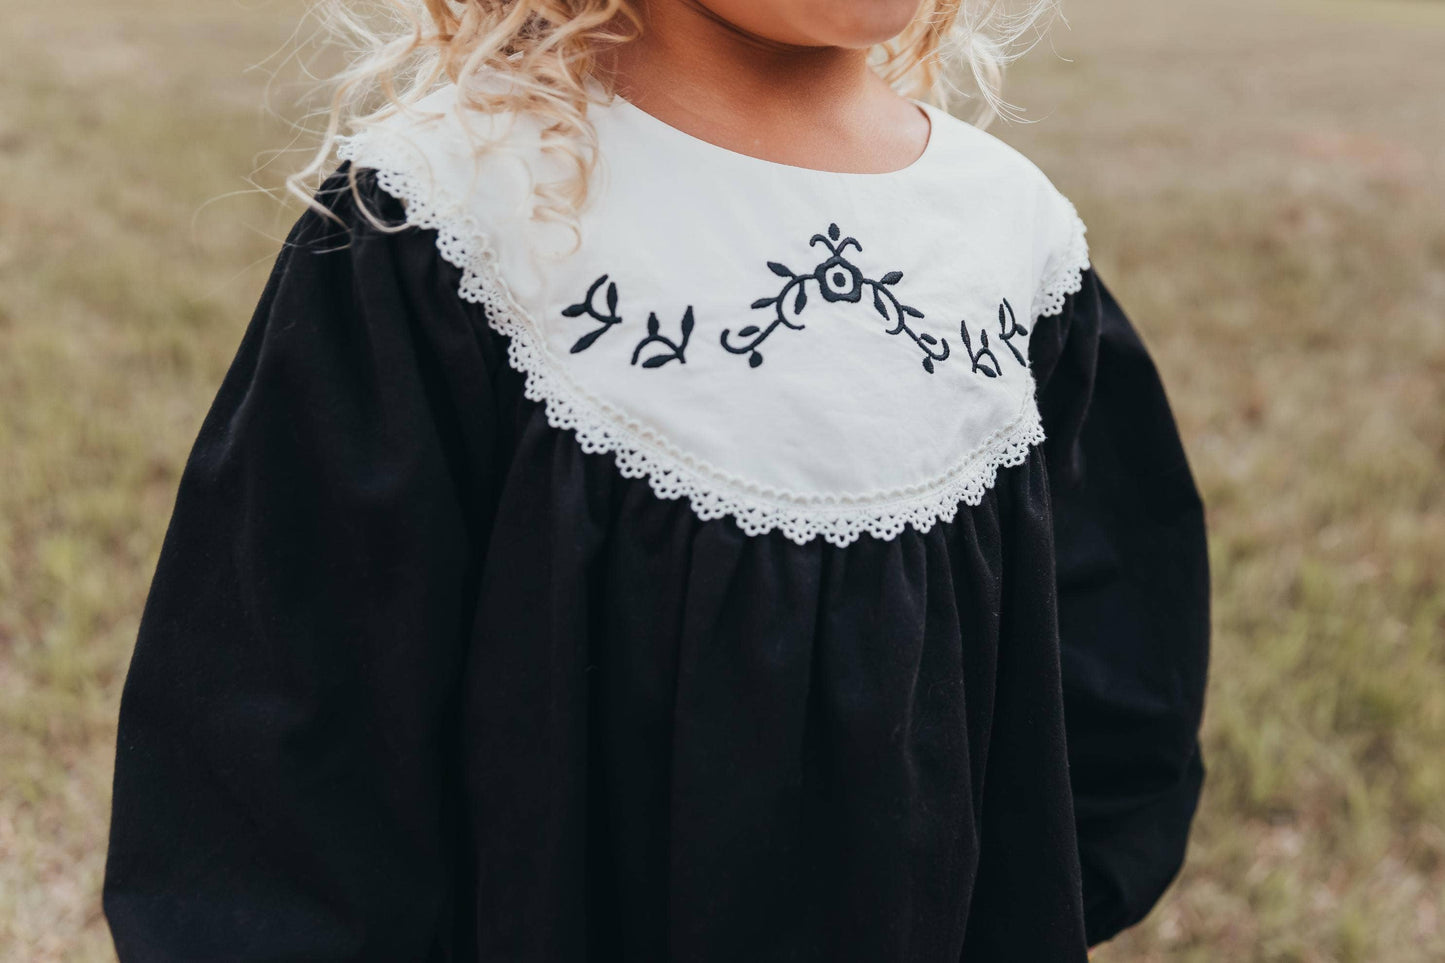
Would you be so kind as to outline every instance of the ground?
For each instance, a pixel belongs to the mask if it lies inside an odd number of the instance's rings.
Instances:
[[[1065,6],[1072,22],[1015,68],[1007,94],[1034,122],[993,128],[1036,160],[1077,205],[1088,224],[1095,265],[1134,319],[1160,365],[1209,511],[1216,646],[1205,736],[1209,780],[1184,873],[1158,909],[1137,929],[1096,954],[1103,961],[1431,961],[1445,959],[1445,368],[1445,56],[1445,4],[1428,0],[1090,0]],[[296,2],[15,4],[0,38],[0,677],[0,958],[32,961],[113,959],[98,903],[119,690],[181,464],[294,211],[250,190],[243,178],[292,135],[261,107],[270,69],[248,70],[285,44],[299,14]],[[270,97],[285,116],[294,91],[281,86]]]

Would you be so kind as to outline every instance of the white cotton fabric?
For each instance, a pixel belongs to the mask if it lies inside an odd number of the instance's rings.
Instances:
[[[554,426],[575,432],[584,450],[613,453],[624,475],[648,478],[660,497],[686,497],[702,519],[731,516],[752,536],[777,529],[800,544],[820,536],[841,547],[865,533],[884,539],[953,518],[960,503],[978,504],[1001,466],[1019,464],[1043,436],[1027,361],[1028,339],[999,318],[1005,300],[1022,329],[1061,308],[1089,265],[1083,226],[1072,206],[1034,165],[999,140],[930,106],[931,136],[922,156],[903,170],[880,174],[833,173],[783,165],[732,152],[687,135],[620,99],[588,111],[598,133],[600,162],[577,234],[531,217],[533,178],[553,179],[562,173],[527,119],[482,118],[459,107],[455,88],[445,86],[413,109],[341,142],[340,157],[377,171],[380,186],[405,203],[409,224],[437,230],[440,255],[464,270],[459,295],[484,307],[489,323],[510,339],[509,358]],[[769,261],[804,279],[790,286],[781,323],[752,352],[740,349],[777,318],[777,306],[749,307],[791,284]],[[647,359],[675,353],[661,340],[640,346],[655,315],[657,333],[678,345],[688,310],[694,322],[681,357],[647,368]],[[622,319],[607,326],[575,308],[604,274],[591,303],[596,313]],[[889,295],[920,313],[904,317],[913,332],[890,333],[900,315]],[[815,274],[840,243],[846,264]],[[963,324],[974,352],[989,348],[976,367],[962,340]],[[589,331],[606,328],[584,348],[572,350]]]

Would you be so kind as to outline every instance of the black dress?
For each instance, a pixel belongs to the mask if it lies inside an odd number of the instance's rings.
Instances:
[[[709,517],[551,422],[482,306],[456,296],[465,272],[438,254],[436,230],[381,231],[360,208],[401,224],[407,211],[367,170],[351,191],[343,169],[319,195],[339,224],[311,211],[296,225],[186,466],[123,695],[104,906],[122,960],[842,961],[1073,961],[1148,911],[1178,869],[1203,775],[1197,740],[1207,656],[1208,580],[1202,509],[1162,388],[1141,341],[1091,268],[1057,312],[1033,319],[1027,358],[1047,439],[1003,464],[983,497],[932,524],[847,541],[746,530],[732,514]]]

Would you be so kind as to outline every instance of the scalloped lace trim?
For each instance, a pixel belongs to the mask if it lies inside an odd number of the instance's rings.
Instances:
[[[1066,210],[1069,224],[1067,246],[1051,263],[1033,304],[1035,319],[1060,314],[1069,296],[1082,290],[1083,274],[1091,266],[1086,236],[1086,227],[1072,202],[1062,195],[1058,195]]]
[[[855,495],[822,495],[786,492],[745,481],[681,451],[643,425],[580,388],[548,358],[538,327],[514,298],[497,268],[496,255],[482,226],[438,185],[428,190],[421,179],[408,172],[406,150],[394,151],[375,137],[363,134],[340,139],[338,158],[375,171],[378,185],[406,206],[408,226],[435,231],[438,254],[463,272],[458,293],[463,300],[480,306],[493,329],[508,339],[508,363],[524,377],[524,396],[543,404],[547,421],[554,428],[573,431],[583,452],[612,454],[623,477],[646,478],[659,498],[688,500],[694,513],[704,521],[730,515],[750,537],[776,529],[800,545],[818,536],[842,548],[866,533],[887,541],[910,525],[922,533],[955,518],[959,504],[978,505],[995,482],[999,469],[1024,463],[1031,447],[1045,440],[1032,383],[1013,419],[991,433],[954,467],[934,479],[903,488]],[[1052,275],[1042,296],[1053,314],[1061,310],[1065,296],[1081,288],[1082,269],[1076,265]]]

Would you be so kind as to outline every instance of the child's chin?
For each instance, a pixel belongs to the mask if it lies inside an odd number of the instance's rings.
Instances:
[[[707,5],[713,14],[726,20],[744,31],[769,40],[803,46],[835,47],[865,49],[894,38],[905,29],[918,11],[920,0],[711,0]]]
[[[919,0],[783,0],[788,4],[806,8],[811,20],[811,30],[816,33],[818,42],[826,45],[859,49],[871,47],[897,37],[909,24],[920,7]]]

